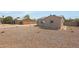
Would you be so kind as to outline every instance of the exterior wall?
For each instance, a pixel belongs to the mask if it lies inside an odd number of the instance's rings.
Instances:
[[[22,21],[20,20],[15,20],[15,24],[22,24]]]
[[[36,22],[29,20],[23,20],[22,22],[24,25],[29,24],[34,24]]]
[[[40,27],[44,28],[53,29],[59,29],[63,26],[63,22],[64,22],[63,18],[60,19],[56,17],[48,17],[44,19],[39,19],[37,23]],[[43,21],[45,21],[45,23],[40,23]],[[50,22],[53,21],[53,23]]]

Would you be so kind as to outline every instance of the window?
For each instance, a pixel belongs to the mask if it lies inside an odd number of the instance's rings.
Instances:
[[[42,20],[41,23],[43,23]]]
[[[45,21],[41,21],[41,23],[45,23]]]
[[[50,23],[53,23],[53,21],[50,21]]]

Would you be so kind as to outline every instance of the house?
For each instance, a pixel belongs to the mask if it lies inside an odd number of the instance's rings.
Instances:
[[[46,17],[40,18],[38,19],[37,24],[40,28],[55,29],[62,29],[63,27],[64,19],[65,18],[61,16],[51,15]]]
[[[21,26],[22,22],[22,19],[19,19],[15,18],[14,20],[14,24],[20,24]]]
[[[31,24],[35,24],[35,21],[31,19],[26,19],[28,18],[22,20],[22,22],[23,25]]]

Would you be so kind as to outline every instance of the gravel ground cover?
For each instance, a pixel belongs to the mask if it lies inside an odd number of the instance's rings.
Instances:
[[[66,30],[54,30],[42,29],[32,24],[30,25],[16,25],[7,27],[3,26],[1,27],[0,25],[0,47],[3,48],[79,48],[79,27],[70,27]]]

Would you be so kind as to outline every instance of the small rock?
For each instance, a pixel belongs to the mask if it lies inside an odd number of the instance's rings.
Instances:
[[[75,31],[70,31],[73,32]]]
[[[5,33],[3,30],[1,33]]]
[[[39,31],[36,33],[41,33]]]

